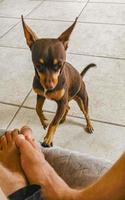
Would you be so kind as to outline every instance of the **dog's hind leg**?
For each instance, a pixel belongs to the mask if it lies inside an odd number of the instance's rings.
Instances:
[[[86,91],[85,90],[83,94],[81,91],[80,91],[75,98],[75,100],[77,103],[80,109],[83,113],[85,117],[87,123],[86,130],[88,133],[92,133],[94,130],[92,125],[90,119],[88,112],[88,96]]]
[[[66,117],[70,108],[69,106],[68,106],[64,115],[63,116],[63,117],[60,122],[60,124],[64,122],[66,119]]]

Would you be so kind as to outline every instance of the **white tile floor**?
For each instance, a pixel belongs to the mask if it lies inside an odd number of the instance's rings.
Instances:
[[[82,10],[85,4],[83,1],[82,3],[76,2],[66,2],[60,1],[56,2],[52,1],[44,1],[40,6],[28,15],[28,18],[40,19],[57,20],[62,20],[64,21],[69,20],[74,20],[75,17],[79,15],[79,14]]]
[[[54,140],[54,144],[63,147],[91,154],[92,155],[113,161],[117,159],[121,153],[125,150],[125,78],[125,0],[90,0],[89,2],[86,0],[50,0],[46,1],[38,0],[16,0],[16,4],[14,0],[2,0],[0,3],[0,128],[17,128],[23,125],[30,125],[33,130],[35,136],[38,140],[42,140],[45,133],[40,123],[35,111],[35,104],[36,98],[35,94],[31,91],[34,72],[30,52],[26,45],[20,19],[22,13],[25,17],[27,22],[40,37],[58,37],[72,22],[76,16],[80,17],[71,38],[67,56],[67,60],[71,62],[80,72],[88,63],[93,62],[97,64],[97,68],[90,70],[85,77],[85,81],[90,100],[90,114],[95,130],[92,136],[87,134],[84,129],[86,123],[75,102],[71,101],[71,109],[67,121],[58,128]],[[46,116],[51,120],[54,114],[56,104],[51,101],[47,101],[44,108]]]
[[[83,11],[79,19],[79,20],[85,22],[104,23],[115,24],[125,24],[125,4],[118,4],[110,3],[110,4],[103,2],[105,3],[88,3],[87,7],[85,8],[84,13]]]

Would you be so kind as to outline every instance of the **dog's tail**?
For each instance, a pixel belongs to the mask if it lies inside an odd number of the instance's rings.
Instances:
[[[88,65],[87,65],[80,74],[83,78],[84,76],[89,69],[93,67],[96,67],[96,64],[92,63]]]

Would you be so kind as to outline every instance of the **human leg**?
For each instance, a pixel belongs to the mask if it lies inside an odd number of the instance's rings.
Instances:
[[[124,200],[125,198],[125,153],[123,153],[123,154],[117,162],[113,165],[111,169],[100,178],[97,182],[86,189],[80,191],[80,199],[90,200],[110,200],[108,199],[115,200]]]

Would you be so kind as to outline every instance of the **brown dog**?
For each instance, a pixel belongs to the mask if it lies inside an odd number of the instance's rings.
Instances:
[[[56,39],[51,38],[39,39],[36,35],[24,21],[23,16],[22,17],[22,22],[25,36],[27,44],[32,52],[32,60],[34,65],[35,73],[33,84],[33,88],[36,94],[37,94],[37,98],[36,111],[39,117],[44,129],[47,127],[47,120],[44,115],[42,110],[44,102],[46,98],[56,101],[58,107],[57,108],[56,114],[49,126],[48,131],[44,139],[43,146],[47,147],[52,146],[52,142],[54,134],[58,125],[65,120],[67,114],[69,109],[68,102],[73,99],[77,102],[81,110],[84,114],[87,122],[86,130],[90,133],[92,133],[93,129],[92,125],[89,118],[88,111],[88,96],[86,90],[85,85],[82,79],[87,70],[92,67],[97,66],[94,64],[90,64],[79,74],[77,70],[70,64],[66,62],[66,49],[68,48],[68,44],[70,36],[74,28],[77,21],[77,17],[73,24]]]

